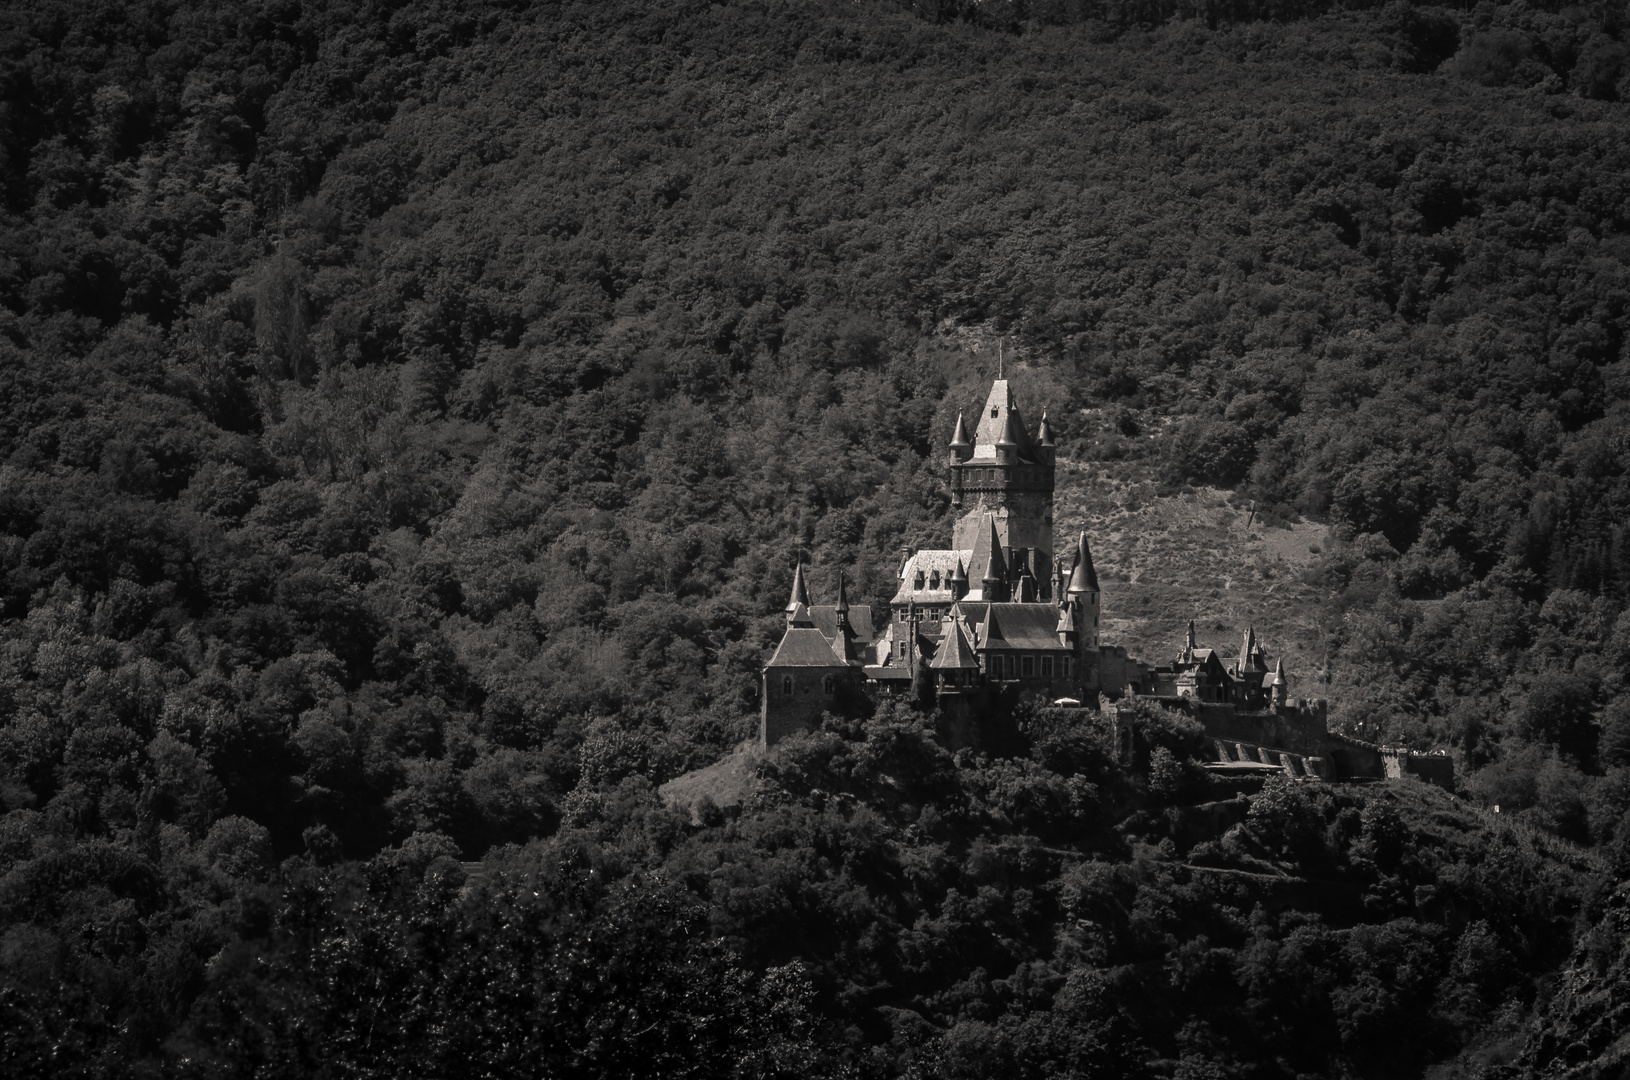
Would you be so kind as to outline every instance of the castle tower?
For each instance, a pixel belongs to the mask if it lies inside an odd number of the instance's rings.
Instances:
[[[1038,587],[1052,582],[1053,546],[1052,539],[1055,454],[1050,427],[1044,423],[1038,440],[1032,440],[1015,403],[1007,379],[995,380],[970,443],[961,415],[950,446],[955,455],[950,480],[953,507],[961,511],[953,533],[953,549],[972,550],[981,538],[987,513],[992,518],[1007,568],[1028,565]],[[1023,551],[1029,558],[1015,560],[1014,551]],[[969,573],[977,573],[983,568],[976,562]]]
[[[1078,537],[1073,563],[1064,595],[1060,600],[1061,611],[1058,629],[1061,643],[1074,646],[1076,655],[1076,684],[1086,691],[1099,689],[1099,655],[1100,589],[1084,531]]]
[[[1276,669],[1270,677],[1268,687],[1271,705],[1276,708],[1285,707],[1288,701],[1288,680],[1285,673],[1283,659],[1279,658]]]

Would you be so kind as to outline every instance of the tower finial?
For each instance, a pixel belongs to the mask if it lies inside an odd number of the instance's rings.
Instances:
[[[1004,343],[999,340],[998,347],[999,351],[998,364],[998,379],[1000,380],[1004,378],[1003,370],[1004,366]]]

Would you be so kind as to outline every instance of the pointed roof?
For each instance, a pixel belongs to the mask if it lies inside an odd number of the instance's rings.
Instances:
[[[953,578],[954,581],[964,585],[968,582],[968,575],[960,556],[957,560]]]
[[[1075,613],[1072,607],[1067,604],[1059,606],[1059,615],[1055,633],[1074,633],[1077,629]]]
[[[1254,669],[1256,656],[1260,653],[1254,634],[1254,626],[1248,626],[1244,636],[1240,657],[1237,662],[1238,670],[1243,671]]]
[[[938,650],[929,665],[931,669],[947,670],[978,669],[977,658],[968,640],[960,618],[953,616]]]
[[[1006,581],[1007,569],[993,515],[986,511],[970,556],[968,569],[971,579],[982,581],[989,580]]]
[[[840,569],[838,580],[837,599],[834,609],[838,614],[846,616],[849,610],[846,594],[845,576]]]
[[[959,411],[953,436],[949,446],[958,449],[972,446],[965,424],[962,412]]]
[[[996,614],[996,606],[993,602],[987,606],[985,621],[978,635],[978,644],[980,648],[1005,647],[1007,643],[1003,638]]]
[[[1188,650],[1192,650],[1196,648],[1196,636],[1195,623],[1192,618],[1188,623],[1185,646]]]
[[[809,608],[801,602],[793,602],[787,609],[787,621],[789,627],[811,627],[815,625]]]
[[[1074,565],[1072,571],[1068,592],[1072,594],[1100,591],[1099,584],[1084,531],[1079,534]]]
[[[1279,658],[1276,668],[1267,681],[1267,686],[1282,685],[1288,685],[1288,681],[1285,675],[1283,659]]]
[[[784,610],[790,614],[797,606],[801,605],[807,609],[810,605],[810,598],[802,569],[802,565],[800,561],[795,568],[795,573],[792,585],[790,598]]]
[[[1030,445],[1030,439],[1006,379],[995,380],[980,415],[974,438],[976,458],[996,458],[995,447],[1000,445],[1017,446],[1021,452],[1028,452]]]
[[[810,667],[823,668],[841,668],[850,666],[847,661],[836,653],[825,637],[811,625],[806,627],[794,626],[787,630],[766,668]]]
[[[1054,439],[1048,419],[1048,414],[1045,408],[1040,421],[1036,439],[1040,445],[1049,447],[1054,445]]]

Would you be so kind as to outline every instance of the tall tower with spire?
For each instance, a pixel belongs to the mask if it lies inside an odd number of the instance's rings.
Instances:
[[[1045,413],[1035,437],[1031,436],[1013,398],[1009,382],[999,377],[993,384],[971,440],[964,417],[960,415],[949,447],[956,457],[949,470],[952,505],[960,511],[953,535],[952,548],[967,551],[977,546],[985,529],[986,514],[992,519],[1006,565],[1017,578],[1027,572],[1040,589],[1049,590],[1053,577],[1053,505],[1055,448]],[[983,568],[969,567],[970,579]]]

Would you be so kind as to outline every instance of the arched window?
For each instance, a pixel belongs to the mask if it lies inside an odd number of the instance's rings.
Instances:
[[[823,693],[827,695],[832,695],[834,688],[834,680],[832,675],[825,675],[822,681]]]
[[[789,676],[784,676],[782,680],[782,692],[784,696],[791,696],[793,692],[793,679]]]

